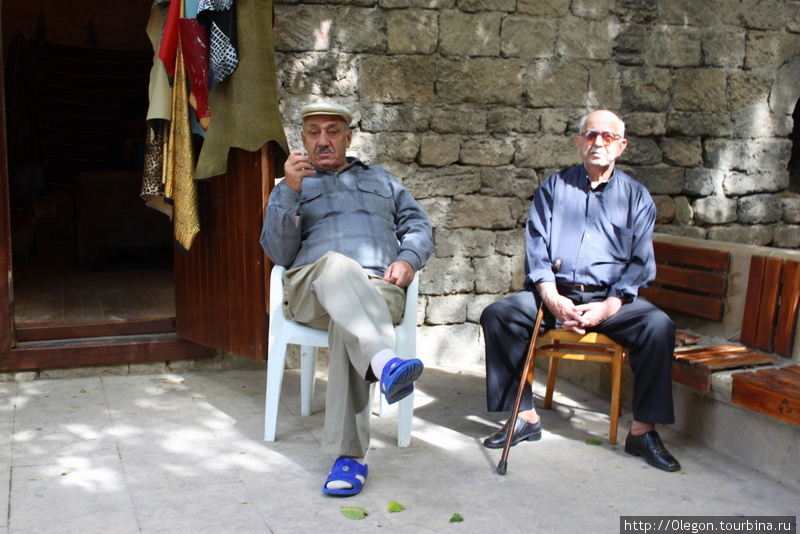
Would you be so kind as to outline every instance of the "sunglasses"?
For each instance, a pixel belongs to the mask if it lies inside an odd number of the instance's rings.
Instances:
[[[594,144],[599,135],[602,139],[604,146],[607,147],[613,142],[621,139],[623,137],[615,133],[606,131],[600,132],[594,130],[590,130],[580,134],[589,144]]]

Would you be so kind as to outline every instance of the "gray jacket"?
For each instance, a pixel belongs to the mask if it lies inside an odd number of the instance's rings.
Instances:
[[[366,164],[355,158],[348,158],[348,165],[337,173],[318,169],[316,174],[305,177],[300,194],[281,182],[271,192],[260,239],[261,245],[272,261],[289,269],[313,263],[329,251],[338,252],[355,260],[368,272],[380,276],[391,263],[397,260],[405,260],[417,271],[421,269],[434,250],[431,224],[425,212],[400,182],[390,173],[381,167]]]

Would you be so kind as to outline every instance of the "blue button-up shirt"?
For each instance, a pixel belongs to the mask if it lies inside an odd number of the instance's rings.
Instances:
[[[431,224],[425,212],[403,185],[389,172],[378,166],[366,164],[357,159],[348,158],[349,164],[337,172],[318,169],[315,174],[303,178],[302,191],[298,193],[281,182],[271,191],[260,240],[265,252],[277,264],[290,268],[311,264],[330,251],[338,252],[357,261],[367,272],[380,276],[391,263],[397,260],[405,260],[417,271],[421,269],[434,250]]]
[[[583,164],[552,174],[540,185],[533,199],[526,228],[526,286],[544,281],[560,284],[579,284],[608,287],[608,295],[624,299],[637,297],[639,288],[644,286],[655,277],[656,270],[652,241],[656,210],[650,194],[644,186],[616,168],[607,183],[593,190]],[[557,276],[552,273],[552,263],[559,258],[562,263]]]

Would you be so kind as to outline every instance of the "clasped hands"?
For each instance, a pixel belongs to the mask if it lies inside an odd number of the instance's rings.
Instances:
[[[609,296],[605,300],[576,305],[572,300],[559,294],[554,283],[548,282],[542,282],[538,284],[538,289],[545,305],[558,321],[562,322],[562,327],[580,334],[586,334],[586,328],[597,326],[618,312],[622,305],[622,299],[617,297]]]

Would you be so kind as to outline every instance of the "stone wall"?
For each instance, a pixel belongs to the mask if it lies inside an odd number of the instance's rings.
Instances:
[[[478,318],[485,305],[521,287],[523,276],[523,226],[536,185],[554,170],[580,162],[572,140],[582,114],[603,107],[618,111],[626,122],[629,145],[619,165],[647,186],[658,206],[658,231],[698,238],[786,248],[800,248],[800,199],[790,192],[788,165],[792,152],[793,112],[800,93],[800,4],[797,0],[462,0],[352,0],[342,3],[276,2],[276,56],[282,108],[290,144],[299,146],[297,111],[306,101],[332,97],[356,111],[358,123],[351,153],[392,170],[422,203],[435,227],[436,253],[423,272],[419,315],[421,355],[436,363],[479,364],[482,356]]]

